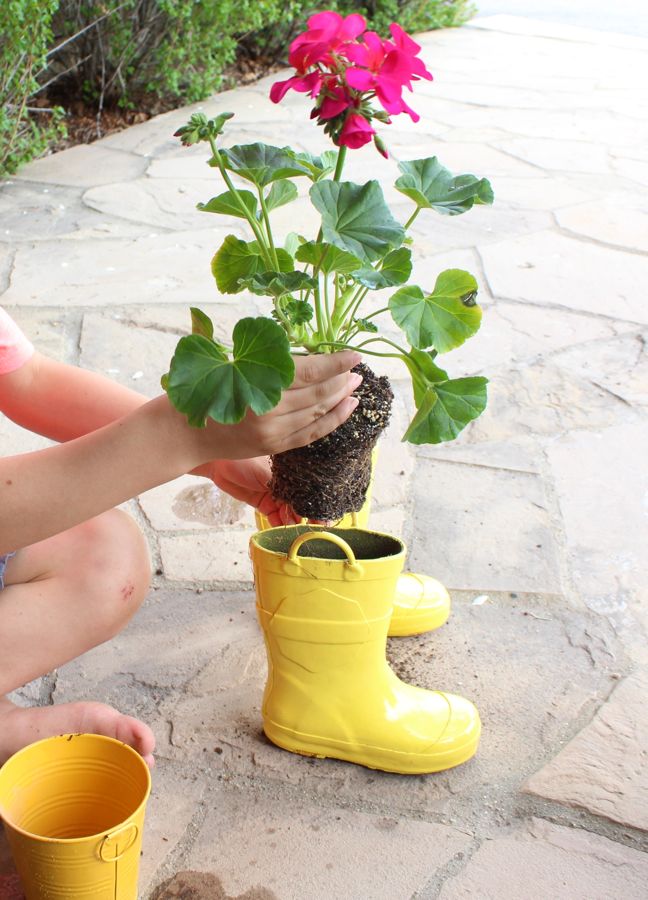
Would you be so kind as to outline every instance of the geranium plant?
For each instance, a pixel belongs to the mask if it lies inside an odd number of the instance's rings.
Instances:
[[[230,295],[246,291],[269,297],[269,317],[244,317],[235,325],[230,348],[214,338],[213,322],[200,310],[192,308],[193,334],[180,340],[163,384],[173,404],[196,426],[203,426],[208,416],[222,423],[239,422],[249,409],[260,415],[274,407],[294,376],[293,352],[324,353],[353,347],[367,356],[400,358],[410,372],[416,410],[403,439],[416,444],[450,441],[486,407],[485,377],[450,378],[436,357],[461,345],[480,328],[477,280],[468,272],[454,268],[439,273],[434,285],[419,285],[412,277],[411,225],[420,214],[462,215],[476,204],[492,204],[493,194],[488,180],[469,174],[454,176],[434,157],[398,162],[397,190],[412,202],[411,212],[403,223],[391,214],[378,180],[358,184],[342,179],[346,153],[372,142],[382,157],[389,154],[375,127],[390,124],[394,115],[407,114],[416,122],[420,117],[406,103],[402,93],[420,79],[433,79],[419,56],[420,47],[395,23],[387,40],[367,29],[363,16],[317,12],[308,21],[308,29],[291,43],[289,61],[296,74],[271,86],[270,99],[278,104],[290,89],[307,94],[313,102],[311,115],[335,147],[319,155],[258,143],[226,147],[220,143],[232,113],[225,112],[211,119],[197,112],[176,134],[186,146],[206,141],[210,148],[209,165],[219,172],[226,190],[197,207],[204,212],[244,219],[251,229],[250,241],[229,234],[213,257],[212,270],[219,292]],[[289,503],[302,515],[330,520],[360,508],[369,481],[371,449],[388,420],[391,395],[388,383],[361,364],[364,381],[357,393],[361,400],[351,419],[330,436],[306,448],[273,457],[273,494]],[[298,198],[298,182],[309,184],[308,195],[320,218],[319,231],[309,237],[295,230],[279,244],[273,233],[272,211]],[[402,329],[402,341],[380,332],[386,318]],[[338,455],[326,468],[320,456]],[[384,289],[394,289],[385,301]]]

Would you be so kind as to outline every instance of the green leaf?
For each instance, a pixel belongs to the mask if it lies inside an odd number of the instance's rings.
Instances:
[[[292,298],[286,298],[287,302],[282,303],[282,310],[288,318],[291,324],[296,325],[302,325],[310,321],[314,315],[313,307],[306,301]]]
[[[386,254],[381,269],[374,269],[370,267],[363,268],[352,273],[355,279],[363,285],[371,289],[380,289],[397,285],[406,282],[412,271],[411,252],[408,248],[401,247]]]
[[[473,204],[491,204],[493,200],[493,193],[489,180],[468,174],[453,177],[449,170],[442,166],[436,157],[400,162],[398,167],[404,174],[395,181],[396,188],[411,199],[421,208],[431,208],[442,214],[451,215],[459,215],[472,208]]]
[[[338,151],[329,150],[324,152],[319,156],[315,156],[306,151],[300,152],[293,151],[289,148],[282,148],[291,154],[293,158],[307,170],[308,177],[315,182],[333,172],[336,166],[338,157]]]
[[[265,269],[265,263],[259,251],[258,242],[246,242],[233,235],[228,235],[212,260],[211,269],[216,281],[219,291],[226,294],[238,293],[243,289],[239,281]]]
[[[249,289],[253,294],[273,296],[275,298],[301,290],[311,290],[317,286],[317,280],[300,271],[293,271],[283,273],[270,271],[266,271],[240,280],[241,287]]]
[[[404,286],[389,299],[389,307],[394,321],[404,330],[410,344],[419,350],[433,347],[441,353],[454,349],[478,331],[481,321],[482,310],[474,301],[478,283],[469,272],[451,269],[439,274],[433,292],[426,296],[417,285]]]
[[[261,255],[259,245],[257,241],[246,242],[233,235],[228,235],[212,260],[211,267],[218,288],[222,293],[231,294],[240,292],[243,288],[241,280],[266,270],[266,263]],[[294,267],[293,259],[286,251],[279,248],[276,252],[280,271],[291,271]]]
[[[357,327],[360,332],[378,333],[378,328],[376,324],[368,319],[362,318],[357,318],[353,320],[353,324]]]
[[[411,348],[409,353],[401,357],[405,363],[411,375],[415,402],[417,407],[421,404],[426,393],[431,386],[448,380],[448,373],[436,365],[434,361],[434,353]]]
[[[300,245],[300,235],[295,232],[289,232],[286,237],[284,243],[284,248],[291,257],[294,257]]]
[[[224,424],[231,424],[241,421],[249,408],[258,416],[270,411],[280,401],[282,390],[290,385],[294,377],[294,366],[287,337],[283,329],[268,317],[243,318],[236,325],[233,332],[233,359],[229,357],[203,335],[193,335],[181,338],[176,348],[167,378],[168,395],[175,408],[187,416],[190,425],[203,428],[208,417]]]
[[[281,180],[273,183],[265,199],[266,206],[269,211],[291,202],[297,197],[298,193],[296,186],[291,181],[285,180]]]
[[[318,243],[311,241],[300,245],[295,254],[296,260],[318,267],[325,275],[333,271],[342,274],[352,274],[361,264],[360,259],[356,256],[327,243]]]
[[[487,378],[477,376],[466,378],[449,380],[430,387],[417,404],[418,409],[404,436],[403,440],[416,444],[437,443],[454,439],[469,422],[477,418],[486,407],[487,399]]]
[[[241,218],[247,218],[241,208],[234,193],[228,190],[205,203],[198,203],[196,208],[200,211],[215,213],[234,216]],[[248,212],[252,217],[256,217],[257,209],[257,200],[254,194],[246,190],[238,190],[238,194]]]
[[[254,143],[245,145],[237,145],[228,149],[221,150],[220,154],[226,169],[234,172],[242,178],[252,182],[259,187],[264,187],[271,183],[288,177],[305,176],[309,174],[308,169],[296,161],[294,157],[284,150],[273,146],[260,143]]]
[[[190,307],[192,327],[192,334],[199,334],[212,340],[214,331],[213,323],[209,316],[199,309],[195,307]]]
[[[404,229],[392,216],[386,204],[379,183],[374,180],[360,186],[350,182],[336,182],[328,180],[313,185],[309,191],[311,200],[322,216],[322,233],[326,241],[357,256],[363,262],[372,262],[383,257],[391,250],[401,245],[405,234]]]

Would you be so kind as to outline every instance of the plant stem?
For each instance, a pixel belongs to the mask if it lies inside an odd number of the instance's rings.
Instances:
[[[329,339],[333,339],[333,331],[332,327],[328,288],[329,287],[328,276],[324,273],[324,310],[326,322],[326,334]]]
[[[369,288],[365,287],[358,292],[358,294],[354,298],[353,306],[349,308],[348,315],[349,319],[352,320],[354,319],[357,313],[360,306],[369,292]]]
[[[319,275],[315,274],[317,281],[317,285],[313,291],[313,297],[315,313],[317,325],[317,334],[322,336],[327,333],[323,323],[322,310],[322,306],[320,296],[320,284]]]
[[[270,254],[276,270],[279,271],[279,264],[274,243],[270,221],[269,215],[263,192],[263,188],[258,185],[258,194],[265,226],[266,234],[268,239]]]
[[[398,352],[399,357],[407,354],[407,352],[396,343],[387,338],[380,336],[381,337],[370,338],[356,346],[355,349],[360,350],[364,353],[369,353],[372,351],[367,351],[363,349],[367,344],[378,342],[384,343],[395,348]],[[383,355],[394,356],[394,354],[376,354],[379,355]]]
[[[382,308],[363,317],[363,318],[368,320],[373,318],[377,316],[382,313],[390,311],[388,306]]]
[[[209,141],[212,151],[213,156],[225,183],[234,197],[239,208],[250,225],[256,238],[265,261],[269,268],[273,268],[273,262],[263,232],[258,223],[250,213],[244,202],[241,199],[237,189],[228,174],[225,168],[215,142],[214,138],[210,136]]]
[[[404,226],[404,229],[407,230],[414,221],[418,215],[422,207],[418,206],[416,208]]]
[[[320,341],[314,348],[316,351],[323,346],[341,350],[346,349],[353,349],[361,351],[365,355],[369,355],[384,358],[401,358],[405,355],[407,355],[406,351],[393,342],[386,338],[382,337],[376,337],[368,340],[357,345],[351,345],[345,341]],[[366,345],[373,342],[383,342],[395,348],[399,352],[395,353],[384,353],[364,349]]]
[[[347,153],[347,146],[340,146],[335,170],[334,172],[333,179],[336,182],[340,180]]]
[[[279,299],[277,298],[273,303],[275,310],[285,329],[290,334],[291,325],[288,319],[280,308]]]

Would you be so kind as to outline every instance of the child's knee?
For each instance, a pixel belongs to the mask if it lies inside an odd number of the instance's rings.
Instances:
[[[85,532],[81,540],[85,545],[84,562],[82,579],[87,600],[93,604],[98,630],[104,640],[119,632],[139,608],[147,593],[151,575],[150,554],[145,538],[133,520],[120,510],[112,510],[80,526]]]

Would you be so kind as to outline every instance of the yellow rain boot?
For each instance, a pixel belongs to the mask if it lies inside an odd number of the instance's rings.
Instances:
[[[398,576],[394,593],[392,614],[388,632],[389,637],[411,636],[438,629],[448,620],[450,613],[450,597],[444,586],[437,580],[429,576],[409,572],[405,572]],[[366,529],[369,515],[370,497],[369,492],[365,504],[358,513],[347,513],[340,522],[336,524],[336,528],[349,528],[354,527]],[[256,510],[255,515],[257,529],[264,530],[272,527],[267,518]]]
[[[251,539],[250,548],[254,569],[258,615],[264,634],[268,658],[268,677],[262,706],[265,735],[274,743],[287,750],[309,756],[338,758],[376,769],[406,774],[430,773],[450,768],[468,760],[476,751],[480,733],[479,715],[471,702],[457,696],[407,685],[394,674],[385,658],[386,639],[392,610],[392,599],[405,554],[404,544],[391,536],[354,528],[317,531],[305,525],[259,531]]]
[[[388,633],[392,637],[417,635],[429,631],[436,630],[448,620],[450,613],[450,597],[445,587],[437,580],[431,577],[407,571],[399,576],[394,596],[393,608]]]

